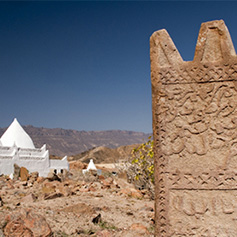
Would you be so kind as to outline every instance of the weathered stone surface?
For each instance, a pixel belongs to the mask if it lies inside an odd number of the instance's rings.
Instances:
[[[132,188],[123,188],[125,189],[120,189],[122,190],[118,193],[121,194],[125,194],[126,196],[135,198],[142,199],[143,197],[143,196],[140,190],[139,190]]]
[[[98,214],[97,216],[92,219],[92,222],[95,224],[97,224],[101,222],[102,220],[101,214]]]
[[[71,196],[73,193],[69,187],[68,186],[64,186],[62,185],[60,186],[55,190],[63,194],[64,197]]]
[[[32,172],[30,175],[30,179],[34,180],[35,182],[39,176],[39,173],[37,172]]]
[[[60,181],[62,180],[58,177],[57,173],[56,175],[53,171],[49,173],[47,177],[48,180],[51,181]]]
[[[135,236],[139,237],[146,236],[152,236],[149,232],[148,230],[143,224],[139,223],[133,223],[128,229],[122,232],[121,236],[131,237]]]
[[[43,177],[38,177],[36,181],[39,183],[40,183],[44,182],[45,178]]]
[[[14,180],[17,180],[20,176],[20,167],[16,164],[14,164],[14,172],[13,176]]]
[[[67,212],[74,213],[78,215],[88,215],[90,216],[95,214],[96,213],[94,209],[90,206],[85,203],[77,203],[77,204],[67,207],[64,208],[58,211],[63,212]]]
[[[140,223],[135,223],[131,225],[130,230],[132,230],[136,232],[138,232],[142,234],[147,234],[148,236],[149,233],[146,227]]]
[[[86,169],[87,168],[87,164],[84,163],[78,160],[76,161],[74,161],[70,162],[69,166],[70,170],[75,169],[75,170],[79,170]]]
[[[26,196],[21,199],[21,202],[26,203],[31,203],[35,201],[36,201],[36,196],[35,195],[31,193],[31,194],[26,195]]]
[[[16,212],[11,214],[7,216],[6,217],[5,219],[7,223],[4,229],[4,232],[5,236],[14,236],[18,237],[23,236],[39,236],[46,237],[51,235],[51,230],[48,224],[45,219],[45,218],[29,209],[28,210],[22,209],[21,212]]]
[[[27,181],[29,177],[29,173],[27,169],[25,167],[21,167],[20,170],[20,175],[21,181]]]
[[[101,182],[104,188],[109,188],[113,183],[113,178],[111,177],[107,177],[109,178],[103,179],[102,178]]]
[[[13,221],[13,222],[8,223],[6,227],[5,228],[4,235],[10,237],[10,236],[19,237],[23,236],[26,237],[32,237],[34,236],[31,230],[26,227],[23,223],[17,221]]]
[[[59,192],[54,192],[56,193],[45,194],[44,196],[44,200],[48,200],[58,198],[63,196],[63,194]]]
[[[236,198],[237,182],[237,72],[237,57],[227,28],[222,20],[202,23],[197,42],[194,60],[190,62],[184,62],[166,30],[157,31],[151,36],[150,43],[153,119],[153,126],[156,178],[156,197],[155,206],[156,236],[236,236],[237,228],[235,221],[237,217],[237,202]]]

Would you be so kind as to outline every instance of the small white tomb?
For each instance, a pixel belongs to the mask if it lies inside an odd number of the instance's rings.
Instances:
[[[49,153],[46,149],[46,144],[41,148],[35,148],[33,141],[30,137],[21,126],[18,122],[16,118],[8,128],[2,136],[0,140],[0,174],[9,175],[14,174],[14,163],[21,167],[25,167],[30,172],[39,172],[39,176],[46,177],[52,169],[57,171],[57,173],[62,172],[64,169],[69,170],[69,164],[67,160],[67,155],[61,160],[53,160],[49,159]]]
[[[93,161],[93,159],[90,159],[90,161],[87,168],[87,171],[92,170],[97,170],[97,169]]]
[[[84,169],[82,170],[83,174],[84,174],[89,171],[92,170],[96,170],[97,172],[97,169],[93,161],[93,159],[90,159],[90,161],[88,165],[87,169]]]

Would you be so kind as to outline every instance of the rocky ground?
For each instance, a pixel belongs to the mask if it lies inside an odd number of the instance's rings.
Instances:
[[[119,236],[123,237],[136,236],[153,236],[154,225],[153,221],[154,217],[154,202],[149,198],[149,192],[136,190],[132,184],[127,183],[125,178],[123,178],[119,175],[114,175],[109,171],[103,170],[101,176],[94,173],[90,173],[83,177],[80,167],[74,164],[73,169],[65,176],[57,176],[52,174],[47,178],[38,177],[36,172],[30,175],[25,174],[15,180],[12,180],[6,176],[0,176],[0,236],[100,236],[106,237]]]

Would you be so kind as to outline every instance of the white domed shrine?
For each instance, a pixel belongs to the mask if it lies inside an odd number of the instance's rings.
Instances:
[[[87,171],[92,170],[97,170],[97,169],[93,161],[93,159],[90,159],[90,161],[87,168]]]
[[[28,148],[35,149],[35,147],[31,138],[30,137],[21,126],[18,122],[16,118],[14,120],[2,136],[1,139],[2,146],[6,146],[10,147],[14,145],[14,143],[17,147],[24,148]]]
[[[82,172],[84,174],[90,171],[90,170],[94,170],[98,172],[98,171],[93,161],[93,159],[90,159],[90,161],[87,167],[87,169],[83,169]]]
[[[40,148],[35,148],[33,141],[30,137],[21,126],[15,117],[14,120],[2,136],[0,140],[0,174],[9,175],[14,174],[14,163],[21,167],[25,167],[29,172],[38,172],[40,176],[46,177],[50,171],[53,170],[57,173],[62,172],[64,169],[69,170],[69,164],[66,156],[61,160],[53,160],[49,159],[49,153],[46,149],[46,145]]]

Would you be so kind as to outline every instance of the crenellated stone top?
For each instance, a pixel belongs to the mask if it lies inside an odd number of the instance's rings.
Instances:
[[[157,83],[158,80],[164,84],[197,83],[224,81],[237,81],[237,57],[229,32],[223,20],[217,20],[204,23],[202,23],[199,33],[194,57],[193,61],[188,62],[183,60],[172,40],[168,33],[165,29],[160,30],[153,33],[150,39],[150,55],[152,76],[151,74],[152,83]]]

